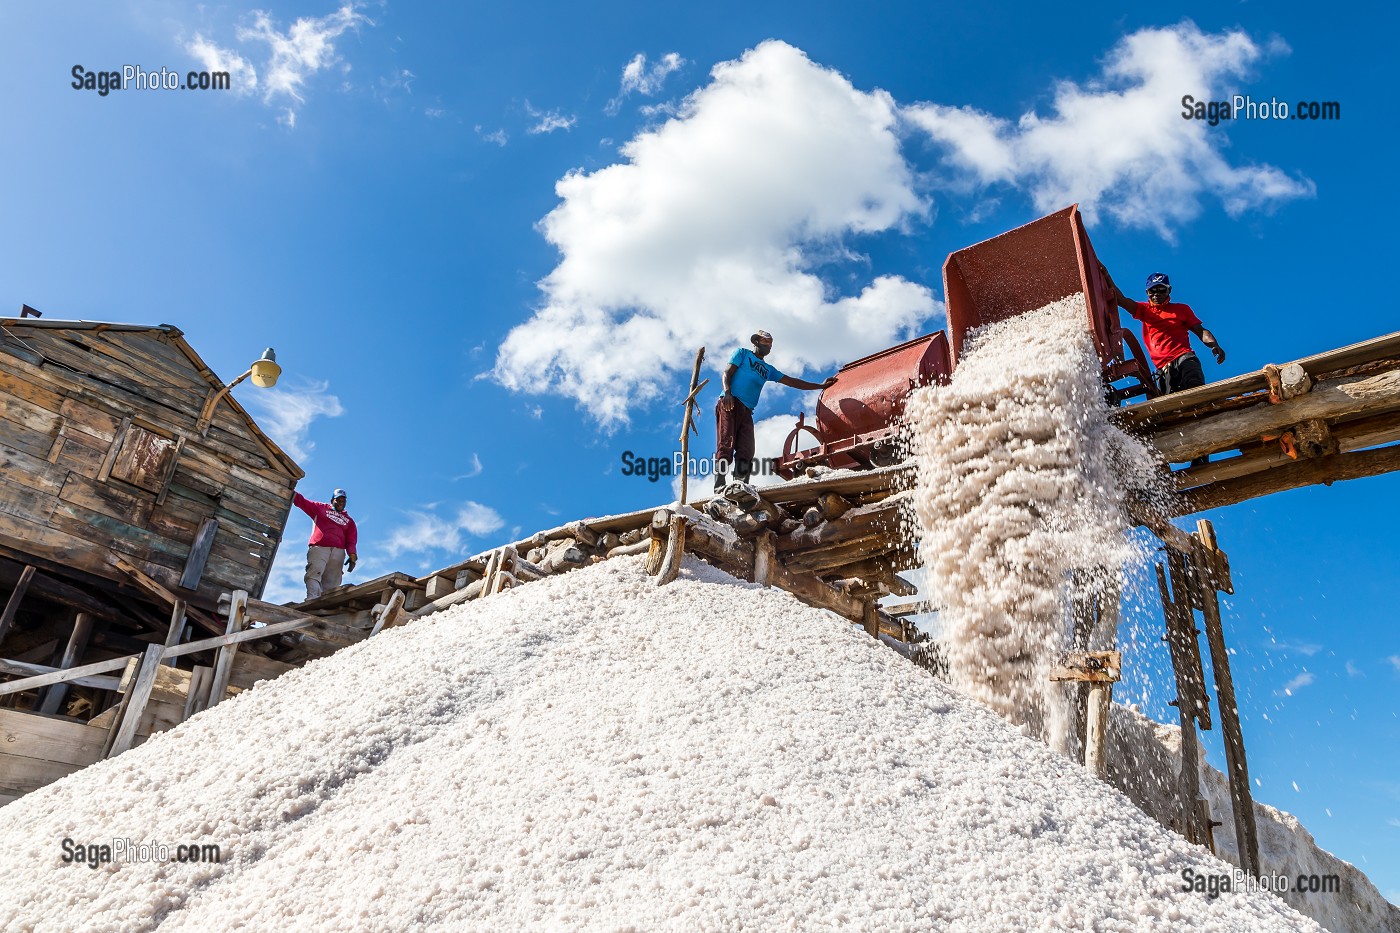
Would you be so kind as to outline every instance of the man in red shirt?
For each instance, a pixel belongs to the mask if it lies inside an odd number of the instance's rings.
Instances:
[[[1118,288],[1105,269],[1101,267],[1118,305],[1142,323],[1143,344],[1155,368],[1158,387],[1162,393],[1170,393],[1205,385],[1205,380],[1200,360],[1191,348],[1189,335],[1194,334],[1211,350],[1218,364],[1225,362],[1226,354],[1212,333],[1204,327],[1188,304],[1170,302],[1171,285],[1167,274],[1158,272],[1149,276],[1146,283],[1148,302],[1135,302],[1128,299]]]
[[[357,526],[346,510],[347,495],[344,489],[337,488],[330,503],[317,502],[306,499],[299,493],[294,493],[294,504],[313,519],[314,525],[309,542],[306,572],[304,578],[308,600],[315,599],[324,593],[341,585],[343,562],[346,572],[353,572],[357,559]]]

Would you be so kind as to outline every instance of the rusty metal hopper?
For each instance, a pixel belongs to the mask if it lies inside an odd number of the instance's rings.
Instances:
[[[946,335],[941,330],[848,363],[839,370],[834,383],[822,391],[817,405],[815,426],[806,422],[804,413],[786,441],[777,471],[788,479],[805,466],[820,463],[837,468],[870,467],[893,463],[897,457],[897,441],[905,403],[913,389],[936,382],[946,382],[952,370]],[[814,436],[817,447],[797,451],[803,431]]]
[[[1077,204],[1000,235],[948,255],[943,272],[952,355],[955,366],[970,330],[1035,310],[1080,291],[1085,295],[1089,320],[1106,384],[1132,377],[1138,384],[1117,391],[1119,399],[1144,392],[1153,396],[1151,372],[1135,337],[1121,327],[1115,302],[1088,237]],[[1125,341],[1132,352],[1132,359],[1124,359]]]

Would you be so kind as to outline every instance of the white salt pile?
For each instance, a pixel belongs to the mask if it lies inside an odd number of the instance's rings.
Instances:
[[[1111,789],[832,615],[695,564],[664,589],[642,574],[640,559],[616,560],[467,604],[380,636],[247,692],[120,757],[85,769],[0,810],[0,928],[51,930],[389,930],[417,926],[459,930],[594,929],[1143,930],[1317,930],[1271,894],[1185,892],[1181,872],[1225,873],[1225,864],[1164,829]],[[142,863],[64,864],[62,839],[89,846],[120,838],[157,844],[212,843],[222,846],[222,864]]]
[[[1048,682],[1049,668],[1067,647],[1069,582],[1076,573],[1081,582],[1118,579],[1121,565],[1133,556],[1123,504],[1126,483],[1149,483],[1153,465],[1146,449],[1106,422],[1107,406],[1082,294],[1073,295],[1036,311],[977,331],[962,353],[950,384],[918,390],[905,408],[918,469],[916,507],[922,533],[921,554],[928,571],[927,599],[940,608],[942,639],[953,685],[1015,722],[1026,722],[1054,747],[1063,748],[1069,719],[1065,688]]]

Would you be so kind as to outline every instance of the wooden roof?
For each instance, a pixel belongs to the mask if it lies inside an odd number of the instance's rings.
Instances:
[[[12,327],[84,331],[99,333],[110,331],[130,333],[161,334],[187,358],[192,366],[214,391],[225,388],[225,384],[208,366],[194,349],[186,342],[180,329],[170,324],[149,325],[26,317],[0,317],[0,327],[8,329]],[[256,422],[230,392],[223,401],[242,419],[253,436],[266,447],[271,460],[297,481],[306,475],[294,460],[263,432]]]

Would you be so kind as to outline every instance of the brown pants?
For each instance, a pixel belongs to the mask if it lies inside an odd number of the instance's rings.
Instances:
[[[724,411],[722,396],[715,407],[717,435],[714,488],[717,492],[731,479],[738,481],[747,481],[751,474],[755,447],[754,426],[752,412],[741,402],[734,398],[731,411]],[[732,465],[731,476],[721,472],[720,462]]]
[[[346,552],[343,548],[332,548],[312,545],[308,547],[307,567],[304,579],[308,600],[314,599],[341,585],[342,575]]]

